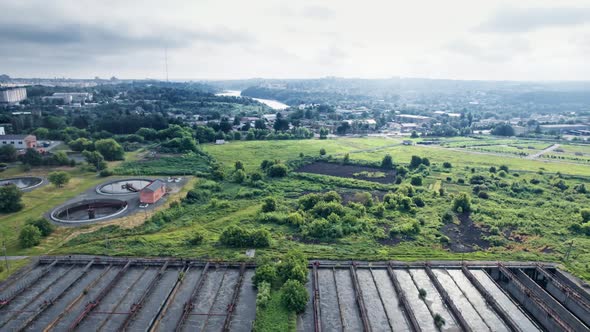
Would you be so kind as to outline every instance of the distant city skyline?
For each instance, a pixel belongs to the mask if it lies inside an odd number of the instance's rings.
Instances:
[[[262,78],[316,78],[330,76],[368,78],[411,77],[470,80],[564,81],[590,80],[590,64],[587,60],[590,49],[590,2],[578,0],[467,1],[463,0],[435,1],[389,1],[383,0],[351,1],[324,0],[284,1],[265,0],[249,1],[138,1],[55,1],[23,0],[0,3],[3,19],[0,23],[0,73],[13,77],[40,78],[66,77],[70,78],[117,77],[123,79],[166,79],[164,49],[168,49],[168,74],[171,80],[206,80]]]

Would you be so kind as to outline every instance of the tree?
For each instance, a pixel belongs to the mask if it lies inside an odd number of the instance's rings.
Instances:
[[[36,150],[32,148],[28,148],[25,153],[21,158],[22,163],[27,165],[34,166],[41,166],[43,162],[43,159],[40,153]]]
[[[271,284],[277,279],[277,274],[276,267],[272,264],[264,264],[257,267],[255,271],[254,277],[252,279],[253,283],[257,286],[264,282]]]
[[[12,145],[4,145],[0,146],[0,162],[13,162],[17,160],[17,152],[16,148]]]
[[[124,160],[124,151],[120,144],[113,139],[103,139],[95,142],[95,147],[98,152],[103,156],[105,160],[109,161],[120,160]]]
[[[320,151],[320,155],[322,156],[326,155],[326,150],[323,148],[321,148]]]
[[[97,171],[101,170],[106,169],[107,165],[101,153],[97,151],[88,151],[86,150],[82,152],[82,153],[86,160],[88,164],[93,165]]]
[[[273,197],[267,197],[264,201],[262,207],[262,212],[264,212],[266,213],[275,211],[277,207],[277,202],[275,198]]]
[[[492,129],[491,133],[492,135],[505,136],[514,136],[515,134],[514,128],[509,124],[507,123],[502,123],[504,124],[499,124],[495,127]]]
[[[301,252],[293,250],[287,253],[284,258],[281,262],[277,267],[277,273],[281,280],[284,282],[288,280],[296,280],[304,284],[307,282],[307,260],[305,256]]]
[[[15,185],[11,184],[12,185],[0,186],[0,212],[7,213],[14,212],[18,211],[22,209],[23,205],[21,201],[22,193]]]
[[[255,129],[266,129],[266,124],[264,120],[262,119],[257,119],[255,122]]]
[[[471,210],[471,200],[467,193],[461,193],[453,199],[453,209],[454,211],[459,213],[466,212],[470,212]]]
[[[244,170],[244,166],[242,162],[238,160],[238,161],[235,162],[234,167],[235,170]]]
[[[236,183],[243,183],[246,179],[246,174],[243,169],[239,169],[233,173],[233,181]]]
[[[413,175],[411,179],[411,184],[415,186],[419,186],[422,185],[422,177],[419,175]]]
[[[386,169],[392,169],[394,168],[392,156],[388,154],[384,156],[381,163],[381,168]]]
[[[57,187],[62,187],[69,182],[71,176],[67,173],[62,171],[58,171],[56,172],[52,172],[48,174],[48,180]]]
[[[417,132],[416,131],[412,131],[411,136],[409,137],[414,138],[418,138],[419,136]]]
[[[28,220],[26,224],[29,225],[35,226],[40,231],[41,235],[41,236],[45,237],[49,235],[53,232],[55,228],[47,219],[43,218],[39,218],[37,219],[32,219]]]
[[[22,248],[29,248],[35,246],[39,244],[41,239],[41,231],[36,227],[32,225],[25,225],[21,230],[19,236],[19,243]]]
[[[421,163],[422,165],[422,158],[421,158],[418,156],[413,155],[411,158],[410,167],[411,168],[416,168],[420,166]]]
[[[268,175],[271,177],[282,177],[286,176],[288,172],[288,169],[285,165],[281,164],[274,164],[268,168]]]
[[[289,280],[281,287],[282,295],[281,299],[283,303],[288,310],[293,311],[299,314],[304,312],[309,296],[308,292],[304,285],[300,282],[296,280]]]
[[[68,144],[73,151],[77,151],[80,152],[85,150],[92,151],[94,150],[94,143],[90,140],[86,138],[79,138],[77,139],[69,142]]]
[[[64,151],[57,151],[53,156],[52,158],[55,164],[61,166],[65,166],[70,164],[70,161],[67,155]]]
[[[329,135],[329,130],[327,128],[323,127],[321,127],[319,133],[320,139],[327,139],[328,133]]]

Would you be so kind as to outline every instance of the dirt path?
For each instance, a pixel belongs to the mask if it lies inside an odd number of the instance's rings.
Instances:
[[[558,144],[554,144],[537,153],[533,155],[528,156],[527,159],[535,159],[546,153],[550,152],[560,147],[560,145]]]

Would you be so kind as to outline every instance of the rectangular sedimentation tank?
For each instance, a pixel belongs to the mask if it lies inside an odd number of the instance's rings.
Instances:
[[[590,295],[580,282],[550,264],[479,262],[466,263],[456,262],[406,263],[396,262],[353,262],[311,261],[306,288],[310,295],[305,312],[297,317],[297,331],[544,331],[590,331]],[[256,268],[253,264],[210,262],[174,259],[153,259],[77,256],[49,257],[43,257],[0,284],[0,331],[251,331],[256,315],[256,290],[251,282]]]

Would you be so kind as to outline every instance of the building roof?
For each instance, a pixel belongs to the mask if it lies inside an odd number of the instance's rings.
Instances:
[[[163,186],[165,186],[165,182],[159,179],[157,179],[153,181],[148,185],[141,190],[144,191],[149,191],[154,192],[158,190]]]
[[[32,135],[0,135],[0,139],[7,140],[23,140],[28,137],[31,136],[35,137]]]

